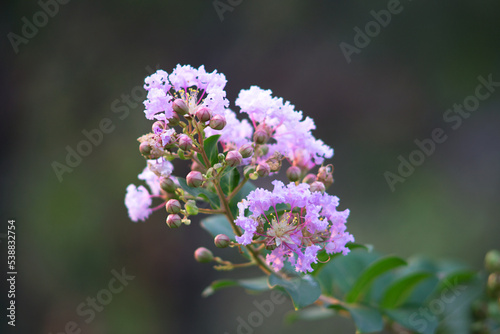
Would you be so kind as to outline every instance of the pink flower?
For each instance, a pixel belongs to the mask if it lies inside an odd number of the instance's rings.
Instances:
[[[317,262],[317,252],[324,248],[329,254],[342,252],[345,256],[350,250],[345,247],[346,243],[354,241],[354,237],[345,231],[346,220],[349,214],[349,210],[337,211],[338,201],[337,197],[317,192],[311,193],[307,184],[296,184],[292,182],[285,186],[281,181],[273,181],[274,188],[272,192],[259,188],[251,192],[246,199],[238,204],[239,214],[235,222],[245,232],[242,236],[236,238],[237,242],[246,245],[255,241],[260,242],[264,241],[267,247],[275,248],[266,258],[267,263],[277,271],[281,269],[286,258],[300,272],[312,272],[311,264]],[[245,216],[247,208],[250,212],[249,217]],[[283,204],[287,206],[283,211]],[[258,229],[263,232],[256,233]]]
[[[127,192],[125,198],[125,204],[128,210],[128,214],[132,221],[136,222],[140,220],[143,221],[151,214],[152,210],[150,207],[152,203],[152,200],[149,193],[146,188],[142,185],[137,187],[131,183],[127,188]]]

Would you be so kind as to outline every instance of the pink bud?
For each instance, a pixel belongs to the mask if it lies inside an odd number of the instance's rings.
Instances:
[[[324,193],[325,191],[325,186],[322,182],[316,181],[310,185],[310,190],[311,192],[315,192],[320,191],[318,192]]]
[[[172,105],[173,110],[180,115],[183,115],[189,112],[189,108],[185,101],[181,99],[175,99]]]
[[[311,184],[315,181],[316,181],[316,175],[312,174],[307,174],[304,178],[302,182],[304,183]]]
[[[181,208],[181,204],[178,200],[174,199],[170,199],[166,204],[166,210],[168,213],[175,214],[179,213],[182,207]]]
[[[263,162],[258,165],[256,170],[257,174],[261,177],[265,177],[265,176],[269,175],[270,171],[270,167],[267,163]]]
[[[215,237],[214,242],[217,248],[224,248],[228,247],[231,241],[229,237],[227,235],[223,234],[220,234]]]
[[[254,152],[254,150],[252,144],[248,143],[243,145],[242,145],[239,150],[240,153],[243,158],[248,158],[252,156]]]
[[[193,141],[192,140],[190,137],[184,134],[180,134],[178,138],[178,147],[182,150],[187,151],[191,149]]]
[[[201,122],[205,123],[211,119],[212,113],[210,109],[206,107],[202,107],[196,111],[196,116],[200,121]]]
[[[258,128],[255,132],[253,136],[253,139],[255,143],[260,144],[264,144],[269,140],[269,136],[267,132],[264,129]]]
[[[299,180],[301,175],[301,171],[299,167],[295,166],[292,166],[287,169],[286,174],[289,180],[293,182],[297,181]]]
[[[201,263],[207,263],[212,261],[213,259],[213,255],[211,251],[206,248],[202,247],[199,248],[195,250],[194,256],[196,260],[197,261]]]
[[[216,130],[221,130],[225,127],[226,123],[225,117],[221,115],[216,115],[211,118],[209,126],[213,129]]]
[[[187,185],[191,187],[200,187],[202,184],[204,180],[203,176],[200,172],[196,171],[192,171],[187,175],[186,179]]]
[[[180,216],[176,214],[169,214],[166,220],[166,224],[171,228],[177,228],[182,224],[182,220]]]
[[[231,151],[227,153],[225,162],[231,167],[235,167],[241,164],[242,162],[242,155],[237,151]]]

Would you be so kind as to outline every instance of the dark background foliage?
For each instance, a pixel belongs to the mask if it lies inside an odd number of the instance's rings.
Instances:
[[[62,333],[68,321],[75,321],[84,333],[236,333],[239,315],[245,319],[255,308],[252,302],[269,299],[269,294],[247,295],[241,290],[226,290],[204,300],[199,294],[212,280],[232,276],[247,277],[259,274],[249,268],[237,273],[221,273],[196,263],[191,254],[201,244],[214,249],[211,238],[196,224],[173,231],[165,227],[163,210],[144,223],[131,223],[123,203],[125,188],[145,166],[138,152],[136,138],[149,130],[151,123],[144,118],[142,105],[131,102],[129,115],[114,113],[111,104],[141,87],[148,67],[169,71],[177,64],[204,65],[227,75],[227,93],[232,105],[240,89],[256,84],[287,100],[316,120],[315,136],[335,148],[335,183],[329,191],[341,198],[341,207],[352,209],[347,227],[359,243],[372,243],[377,250],[406,257],[415,254],[462,260],[474,269],[481,269],[485,251],[499,246],[500,115],[499,109],[500,92],[495,92],[454,131],[442,118],[445,111],[474,93],[479,76],[500,80],[498,1],[401,1],[403,10],[348,63],[339,46],[342,41],[353,45],[354,29],[374,20],[369,11],[386,9],[388,1],[243,1],[220,19],[211,1],[157,1],[109,0],[97,2],[73,1],[59,7],[59,12],[15,53],[7,36],[9,32],[21,34],[24,16],[30,21],[41,8],[36,1],[11,1],[4,4],[1,13],[2,42],[1,85],[2,116],[1,233],[6,233],[7,219],[17,219],[17,333]],[[417,148],[413,140],[429,138],[434,128],[443,128],[448,137],[410,176],[391,191],[384,176],[385,171],[397,172],[399,155],[406,157]],[[82,131],[97,128],[103,118],[110,118],[115,127],[60,183],[51,165],[55,161],[64,163],[67,145],[73,148],[84,138]],[[75,311],[78,305],[108,286],[113,271],[123,268],[136,278],[87,324]],[[312,328],[310,323],[283,325],[281,316],[293,308],[287,300],[254,333],[299,333]],[[337,317],[312,324],[315,333],[353,332],[350,321]],[[218,250],[217,254],[228,258],[230,251]],[[181,164],[177,166],[178,175],[186,174]],[[2,310],[7,302],[2,288]],[[7,329],[2,311],[2,332]],[[5,269],[0,276],[5,283]],[[6,244],[2,238],[2,255]]]

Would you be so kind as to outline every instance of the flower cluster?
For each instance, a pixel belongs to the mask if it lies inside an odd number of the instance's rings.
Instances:
[[[240,92],[235,102],[240,114],[245,114],[249,119],[239,120],[236,112],[230,110],[224,89],[227,82],[224,75],[215,71],[208,73],[203,66],[196,68],[178,65],[170,74],[161,69],[144,80],[148,98],[144,101],[146,118],[153,121],[151,132],[139,137],[139,151],[147,161],[147,167],[137,176],[149,186],[128,185],[124,203],[133,222],[144,221],[154,211],[164,207],[168,214],[166,222],[170,228],[190,224],[189,216],[205,213],[226,215],[237,238],[232,240],[226,235],[218,235],[214,240],[216,247],[242,246],[255,248],[253,254],[260,257],[265,249],[269,251],[266,255],[267,264],[277,271],[282,270],[286,258],[299,272],[310,272],[320,250],[324,249],[328,254],[349,252],[345,245],[354,238],[344,230],[349,210],[337,211],[338,198],[324,193],[333,182],[333,165],[322,166],[324,160],[333,156],[333,149],[314,137],[311,132],[315,127],[314,120],[305,116],[289,102],[273,96],[271,91],[254,86]],[[280,171],[284,159],[291,165],[285,172],[290,182],[286,187],[282,182],[273,181],[274,191],[256,189],[238,204],[239,214],[235,220],[232,213],[237,209],[233,199],[247,181],[271,175]],[[171,162],[176,159],[191,160],[191,171],[184,177],[172,177],[173,167]],[[204,247],[195,257],[201,261],[222,261],[224,268],[231,267],[228,262],[211,256]],[[320,166],[316,174],[309,173],[315,166]],[[200,201],[208,202],[204,207],[197,208]],[[160,203],[153,207],[153,200]]]
[[[272,252],[265,257],[267,261],[277,272],[283,268],[285,257],[294,266],[297,271],[306,272],[312,271],[311,264],[317,262],[317,253],[323,248],[327,254],[342,252],[345,256],[350,250],[345,247],[346,243],[355,241],[353,236],[346,232],[345,224],[350,210],[336,211],[339,202],[338,198],[319,191],[311,192],[310,187],[304,183],[298,184],[290,183],[286,186],[280,181],[275,180],[271,183],[275,186],[272,192],[264,189],[257,189],[251,192],[246,199],[238,204],[239,214],[235,223],[244,230],[244,235],[235,238],[240,244],[247,245],[253,243],[264,243]],[[246,217],[247,208],[250,212],[250,216]]]

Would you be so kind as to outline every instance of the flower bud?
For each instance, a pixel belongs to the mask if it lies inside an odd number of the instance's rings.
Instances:
[[[254,133],[253,137],[253,141],[258,144],[264,144],[269,140],[269,136],[267,132],[263,129],[259,129],[259,127]]]
[[[160,180],[160,187],[165,191],[168,193],[174,193],[177,187],[173,180],[170,178],[163,178],[161,179]]]
[[[162,121],[157,121],[153,123],[152,128],[152,132],[156,134],[161,133],[166,127],[165,128],[165,123]]]
[[[248,158],[252,156],[254,152],[254,150],[252,144],[248,143],[243,145],[242,145],[239,150],[240,155],[241,153],[242,158]]]
[[[216,130],[222,130],[226,125],[226,120],[224,116],[220,115],[216,115],[211,118],[209,126],[213,129]]]
[[[299,167],[295,166],[292,166],[287,169],[286,174],[289,180],[293,182],[297,181],[299,180],[301,175],[301,171]]]
[[[256,170],[257,174],[261,177],[265,177],[265,176],[269,175],[270,171],[270,167],[267,163],[263,162],[258,165]]]
[[[268,145],[260,145],[258,146],[258,150],[257,152],[258,156],[264,156],[269,152],[269,148]]]
[[[210,109],[206,107],[200,107],[196,112],[196,116],[199,120],[199,121],[204,123],[210,120],[212,115],[212,113]]]
[[[213,259],[213,255],[211,251],[206,248],[202,247],[199,248],[195,250],[194,256],[196,260],[197,261],[201,263],[207,263],[212,261]]]
[[[188,136],[184,134],[180,134],[178,138],[178,145],[181,150],[187,151],[191,149],[192,147],[192,143],[193,143],[192,139]]]
[[[182,220],[180,216],[176,214],[169,214],[166,220],[166,224],[171,228],[177,228],[182,224]]]
[[[182,207],[181,208],[181,204],[178,200],[174,199],[170,199],[166,204],[166,210],[168,213],[175,214],[179,213]]]
[[[191,187],[200,187],[202,184],[204,180],[203,175],[198,171],[192,171],[187,175],[186,179],[187,185]]]
[[[241,164],[242,162],[242,155],[237,151],[231,151],[227,153],[225,160],[229,167],[235,167]]]
[[[139,147],[139,150],[142,155],[146,156],[150,155],[152,148],[147,142],[142,142]]]
[[[188,200],[185,205],[185,208],[188,215],[197,215],[199,212],[199,210],[197,206],[196,207],[196,202],[193,200]]]
[[[325,186],[322,182],[316,181],[310,185],[310,190],[311,192],[315,192],[320,191],[318,192],[324,193],[325,191]]]
[[[312,174],[307,174],[304,178],[302,182],[308,184],[312,184],[315,180],[316,182],[316,175]]]
[[[220,234],[215,237],[214,242],[217,248],[224,248],[228,247],[231,241],[229,237],[227,235],[223,234]]]
[[[183,115],[189,112],[189,108],[185,101],[182,99],[175,99],[172,105],[173,110],[178,114],[181,115]]]
[[[490,272],[500,272],[500,252],[497,250],[491,250],[486,254],[485,259],[485,265],[486,269]]]
[[[180,119],[179,115],[175,112],[174,112],[172,117],[168,119],[168,126],[173,127],[179,125],[180,121]]]

